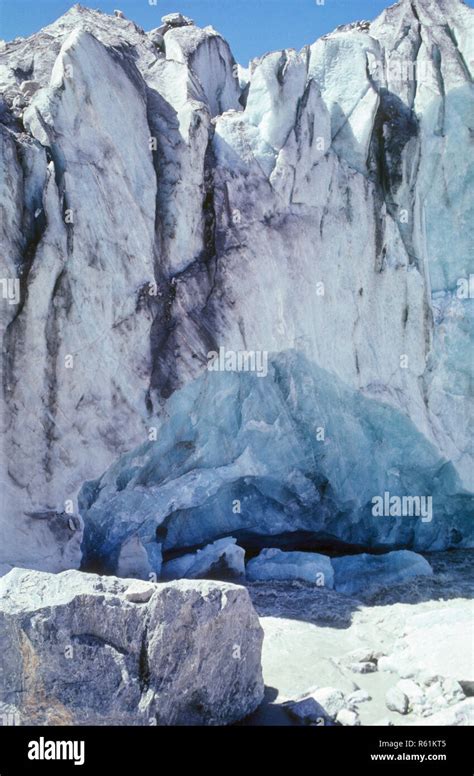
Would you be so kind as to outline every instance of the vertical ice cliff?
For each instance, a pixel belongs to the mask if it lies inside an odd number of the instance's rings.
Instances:
[[[153,450],[144,449],[137,483],[127,476],[127,460],[117,481],[111,473],[82,494],[85,518],[113,520],[113,547],[123,521],[134,520],[139,534],[149,515],[137,508],[136,485],[143,501],[150,499],[154,529],[176,511],[176,527],[175,547],[228,534],[236,521],[222,515],[223,479],[239,492],[255,476],[260,483],[248,529],[269,533],[314,529],[350,542],[446,546],[471,540],[465,493],[472,489],[468,394],[471,386],[472,308],[469,287],[472,217],[467,190],[472,177],[472,11],[459,0],[401,0],[375,20],[341,28],[301,50],[273,52],[252,63],[245,83],[226,42],[211,28],[200,29],[178,13],[148,34],[132,22],[76,6],[54,24],[35,35],[6,44],[0,53],[2,201],[0,309],[3,343],[1,563],[57,570],[79,564],[82,528],[76,495],[84,480],[96,480],[118,456],[162,433],[157,450],[169,445],[161,469]],[[212,377],[217,390],[231,390],[230,407],[256,424],[269,424],[271,444],[233,450],[233,440],[201,429],[190,439],[165,431],[171,408],[200,416],[199,385],[206,384],[206,408],[226,405],[212,398]],[[390,535],[373,525],[364,512],[371,494],[398,482],[400,492],[409,487],[440,495],[439,522],[430,528],[393,526]],[[281,354],[280,372],[222,389],[219,375],[206,374],[208,352],[222,348]],[[335,422],[340,413],[346,419],[325,440],[327,456],[314,455],[312,438],[301,449],[301,458],[280,464],[280,509],[273,509],[277,484],[266,479],[272,455],[286,455],[279,427],[298,435],[302,418],[318,427]],[[192,497],[180,478],[206,467],[206,487]],[[343,475],[362,443],[371,467]],[[135,494],[126,510],[115,516],[106,498],[120,499],[133,489]],[[206,454],[187,461],[186,448],[197,436]],[[421,451],[414,478],[408,477],[409,450]],[[241,407],[247,393],[257,405],[249,415]],[[318,374],[327,391],[306,389]],[[222,427],[231,435],[239,428],[230,418]],[[159,490],[169,482],[176,504]],[[18,290],[18,298],[7,299],[6,289]]]

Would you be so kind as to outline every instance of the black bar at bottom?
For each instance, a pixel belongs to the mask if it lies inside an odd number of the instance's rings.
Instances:
[[[287,764],[292,764],[292,770],[309,767],[314,774],[324,767],[360,769],[361,773],[369,772],[390,773],[407,768],[419,773],[443,772],[459,776],[473,776],[472,729],[464,727],[403,727],[280,727],[230,727],[226,728],[192,727],[0,727],[0,776],[14,776],[25,773],[98,773],[102,767],[107,774],[134,774],[142,770],[156,773],[174,766],[181,771],[185,768],[223,773],[227,770],[226,761],[232,769],[255,769],[256,761],[263,764],[267,772],[274,765],[283,771]]]

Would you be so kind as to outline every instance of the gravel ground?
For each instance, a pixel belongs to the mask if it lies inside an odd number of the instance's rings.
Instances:
[[[248,584],[248,589],[264,629],[263,666],[267,697],[258,711],[243,723],[254,725],[282,725],[301,724],[301,716],[291,702],[314,693],[316,698],[331,697],[331,693],[318,693],[317,688],[332,688],[334,698],[344,694],[344,708],[356,713],[340,717],[345,723],[406,725],[417,724],[473,724],[473,692],[473,614],[472,603],[474,550],[456,550],[425,555],[435,571],[433,577],[420,577],[398,585],[354,598],[302,582],[264,582]],[[395,699],[398,711],[387,708],[387,691]],[[361,700],[362,694],[348,697],[358,689],[366,691],[371,700]],[[311,724],[311,715],[304,717],[304,724]],[[329,708],[331,702],[324,700],[323,708]]]

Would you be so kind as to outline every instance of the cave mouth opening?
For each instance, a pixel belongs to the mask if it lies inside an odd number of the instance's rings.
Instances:
[[[374,555],[381,555],[394,550],[404,549],[404,546],[387,545],[373,546],[345,542],[333,536],[301,530],[293,532],[285,532],[275,535],[267,535],[238,531],[213,537],[204,543],[185,547],[163,549],[163,558],[165,562],[202,549],[209,544],[228,535],[236,539],[238,545],[245,550],[247,561],[257,556],[262,549],[275,548],[285,551],[311,552],[333,557],[366,553]]]

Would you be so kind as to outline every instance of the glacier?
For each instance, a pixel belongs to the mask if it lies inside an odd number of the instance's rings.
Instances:
[[[433,571],[426,559],[407,550],[395,552],[390,552],[380,556],[363,554],[332,559],[335,577],[334,584],[336,591],[351,595],[369,591],[377,586],[386,587],[415,578],[432,575]]]
[[[284,552],[276,548],[269,548],[261,551],[257,557],[253,558],[247,563],[246,572],[248,581],[286,580],[293,579],[305,581],[316,586],[334,588],[334,572],[330,558],[317,553],[297,552]]]
[[[151,552],[158,543],[164,553],[206,544],[215,538],[233,535],[243,547],[265,547],[269,537],[285,546],[304,539],[318,544],[351,545],[384,549],[402,546],[424,551],[466,545],[472,541],[472,502],[469,494],[464,492],[453,464],[446,462],[406,416],[389,406],[362,396],[294,351],[270,358],[269,375],[263,379],[252,373],[208,372],[174,393],[167,402],[167,416],[157,431],[158,439],[127,453],[98,480],[86,482],[79,495],[79,508],[85,522],[84,561],[87,567],[114,570],[118,550],[131,535],[139,536],[145,550]],[[393,495],[431,493],[433,500],[433,519],[428,522],[417,516],[373,516],[373,497],[388,491]],[[317,431],[324,428],[324,440]]]
[[[428,550],[472,546],[472,335],[473,299],[460,291],[472,275],[472,118],[473,11],[460,0],[401,0],[372,21],[342,27],[301,49],[272,52],[241,68],[220,33],[177,14],[149,33],[130,20],[75,6],[50,27],[0,46],[1,279],[18,282],[18,300],[0,299],[2,341],[0,571],[19,566],[48,571],[85,567],[111,573],[125,562],[159,574],[161,563],[230,535],[248,548],[319,546]],[[433,497],[433,519],[372,515],[371,500],[387,491],[396,496]],[[268,375],[207,371],[208,353],[220,351],[268,353]]]

